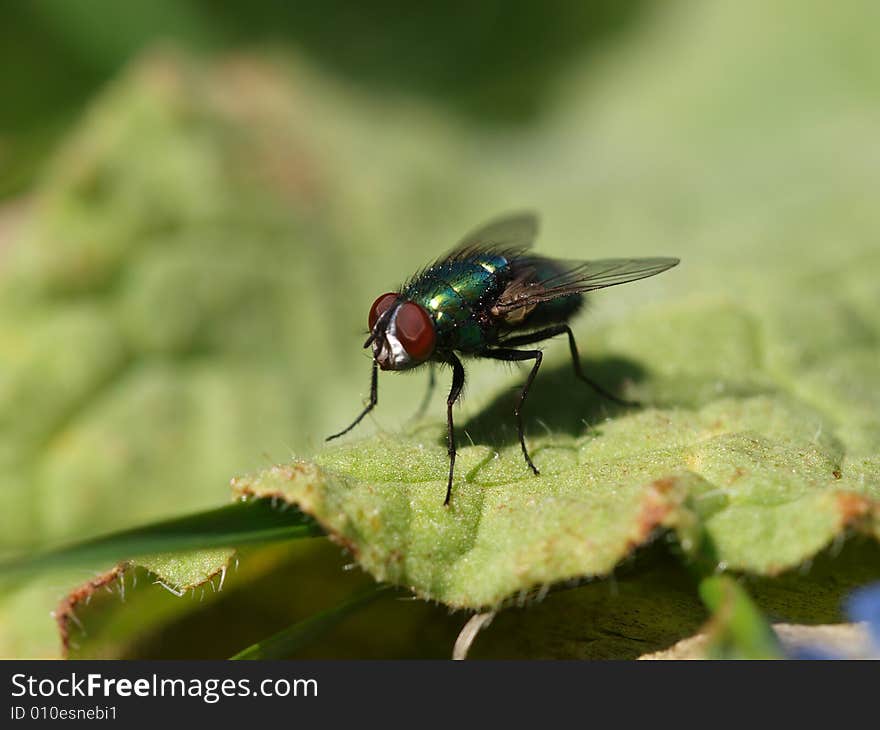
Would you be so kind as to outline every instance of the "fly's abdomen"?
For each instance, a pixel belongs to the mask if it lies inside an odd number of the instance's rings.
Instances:
[[[467,352],[476,352],[483,349],[492,326],[485,314],[487,305],[502,290],[506,280],[507,260],[501,256],[482,254],[463,260],[452,260],[430,268],[405,287],[403,295],[424,307],[432,317],[437,335],[437,345],[439,349],[452,349]]]
[[[573,293],[538,303],[534,309],[525,319],[524,325],[530,328],[546,326],[567,321],[583,307],[585,300],[584,294],[578,293]],[[536,259],[534,265],[537,280],[541,282],[558,281],[558,277],[566,272],[568,265],[552,259]]]
[[[509,288],[503,292],[498,304],[493,310],[502,331],[516,331],[537,329],[548,325],[566,322],[581,309],[584,303],[584,294],[577,292],[552,296],[542,299],[554,282],[559,282],[567,270],[563,262],[535,257],[531,257],[520,262],[513,262],[512,267],[513,276]]]

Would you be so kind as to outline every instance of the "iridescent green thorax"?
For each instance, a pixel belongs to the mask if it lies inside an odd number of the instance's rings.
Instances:
[[[430,267],[404,287],[402,293],[404,297],[416,302],[430,313],[437,331],[437,349],[453,349],[465,352],[478,352],[485,347],[493,326],[486,314],[486,303],[499,295],[510,279],[510,262],[505,256],[491,253],[482,253],[463,259],[446,261]]]

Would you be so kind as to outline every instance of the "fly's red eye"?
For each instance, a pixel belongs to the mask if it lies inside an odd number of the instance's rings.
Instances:
[[[394,304],[398,297],[397,293],[386,293],[377,298],[372,305],[369,314],[368,322],[371,333],[379,318]]]
[[[431,318],[423,308],[412,302],[404,302],[396,312],[396,334],[397,338],[405,350],[414,360],[421,361],[427,359],[431,354],[434,348],[436,336]]]

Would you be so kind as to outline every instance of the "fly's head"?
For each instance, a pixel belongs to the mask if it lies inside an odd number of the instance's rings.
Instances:
[[[414,302],[404,299],[399,293],[386,293],[376,299],[369,312],[370,336],[364,344],[365,348],[372,345],[373,357],[382,370],[406,370],[417,366],[428,360],[433,353],[436,342],[436,334],[432,319],[424,309]]]

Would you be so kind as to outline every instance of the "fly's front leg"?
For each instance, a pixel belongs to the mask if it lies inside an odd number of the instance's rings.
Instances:
[[[518,433],[523,455],[528,465],[535,475],[539,475],[539,471],[535,466],[530,457],[524,438],[524,427],[522,413],[523,405],[542,362],[543,353],[539,350],[521,350],[501,348],[483,351],[480,356],[505,361],[513,361],[536,360],[521,392],[514,412],[518,423]]]
[[[355,427],[377,404],[377,394],[378,366],[375,360],[372,365],[371,383],[370,390],[370,399],[368,404],[364,409],[348,427],[341,431],[326,438],[325,440],[328,441],[335,439],[347,433]]]
[[[449,468],[447,490],[444,505],[448,505],[450,501],[453,480],[456,451],[453,417],[453,407],[460,395],[464,385],[465,373],[462,363],[454,354],[450,353],[448,361],[453,369],[453,379],[447,402],[447,433],[449,464]]]

